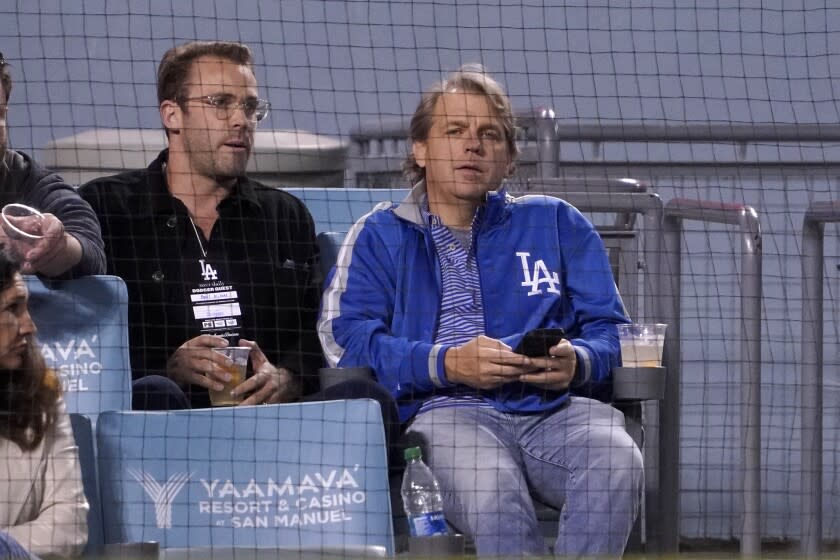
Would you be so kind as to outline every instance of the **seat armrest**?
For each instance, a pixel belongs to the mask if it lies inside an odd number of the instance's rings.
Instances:
[[[328,367],[323,367],[319,369],[319,375],[320,387],[323,390],[343,382],[351,380],[374,380],[375,378],[372,369],[368,367],[338,367],[334,368]]]

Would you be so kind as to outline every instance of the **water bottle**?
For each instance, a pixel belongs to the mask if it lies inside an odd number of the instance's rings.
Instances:
[[[408,518],[411,536],[418,537],[440,535],[447,535],[449,531],[444,517],[442,498],[438,482],[431,471],[422,459],[422,452],[418,446],[405,449],[404,454],[406,465],[401,488],[401,493],[406,514]]]

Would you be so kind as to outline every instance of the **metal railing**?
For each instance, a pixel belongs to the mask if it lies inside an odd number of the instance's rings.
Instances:
[[[823,292],[824,256],[824,227],[825,223],[840,222],[840,202],[821,202],[812,204],[805,214],[803,222],[802,247],[802,389],[801,397],[802,473],[801,553],[805,556],[812,557],[820,554],[822,537],[823,411]]]
[[[714,175],[723,169],[743,176],[754,175],[768,169],[787,173],[812,170],[815,166],[823,168],[840,168],[840,146],[827,144],[840,142],[840,125],[810,124],[748,124],[732,123],[652,124],[633,123],[597,124],[557,124],[553,133],[553,151],[545,150],[545,170],[554,161],[554,171],[545,176],[579,175],[602,169],[607,175],[625,174],[635,177],[651,178],[643,170],[660,174],[668,170],[690,170],[693,175]],[[658,144],[664,146],[686,144],[699,147],[704,144],[734,145],[734,151],[708,150],[653,150],[653,154],[665,152],[664,158],[648,155],[648,148]],[[606,149],[610,144],[631,146],[635,143],[637,148],[623,148],[617,152]],[[591,146],[569,152],[569,143]],[[788,150],[782,149],[792,143],[798,149]]]
[[[733,142],[738,143],[761,142],[840,142],[840,124],[784,124],[770,123],[766,124],[718,123],[711,122],[693,124],[651,124],[637,123],[557,125],[554,136],[555,141],[585,141],[594,142],[617,141],[710,142]]]
[[[840,143],[840,124],[751,124],[729,123],[664,124],[624,123],[564,124],[556,122],[554,111],[547,107],[519,112],[518,117],[521,127],[518,137],[522,151],[519,175],[538,177],[563,177],[602,172],[609,176],[624,175],[649,178],[643,170],[662,172],[668,169],[690,169],[693,175],[714,175],[722,169],[727,169],[741,176],[753,175],[767,168],[782,172],[810,171],[815,167],[840,168],[840,146],[825,147],[826,142]],[[407,187],[401,175],[400,165],[407,151],[408,121],[401,116],[374,120],[364,123],[351,133],[346,186],[389,187]],[[737,154],[723,158],[718,152],[714,157],[705,158],[694,153],[688,158],[671,157],[656,159],[631,155],[623,158],[605,157],[604,146],[612,142],[626,144],[637,142],[652,144],[686,143],[693,144],[735,144]],[[820,145],[820,149],[808,156],[799,150],[793,158],[774,151],[761,155],[758,149],[750,156],[749,145],[758,143],[780,144],[791,143]],[[564,143],[592,144],[587,157],[569,157],[564,152]]]
[[[663,268],[667,279],[663,284],[662,301],[666,308],[663,313],[664,321],[669,324],[669,335],[666,339],[663,360],[668,368],[668,374],[664,401],[669,406],[660,408],[660,425],[676,427],[663,433],[661,446],[679,449],[681,359],[680,346],[681,251],[682,223],[686,220],[734,225],[739,227],[741,239],[741,330],[744,341],[741,359],[741,381],[742,395],[741,420],[743,479],[743,522],[741,534],[741,554],[754,556],[760,553],[761,522],[760,513],[761,367],[761,334],[762,252],[760,227],[756,211],[749,206],[682,199],[673,199],[666,204],[664,224],[664,240],[667,263]],[[679,471],[674,466],[680,464],[661,461],[660,468],[662,476],[660,502],[664,522],[663,535],[669,538],[679,534]],[[664,542],[664,552],[677,552],[679,540]]]

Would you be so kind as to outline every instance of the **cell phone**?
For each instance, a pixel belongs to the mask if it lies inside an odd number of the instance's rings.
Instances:
[[[565,338],[565,331],[561,328],[538,328],[527,332],[518,345],[514,350],[515,353],[531,357],[545,357],[549,355],[550,348],[557,344],[561,339]]]

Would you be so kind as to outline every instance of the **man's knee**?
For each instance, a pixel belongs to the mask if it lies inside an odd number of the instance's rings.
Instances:
[[[627,452],[630,454],[629,461],[632,465],[629,478],[632,485],[632,490],[637,494],[641,494],[644,483],[644,465],[643,456],[641,450],[634,444],[632,448],[633,449]]]
[[[644,471],[643,458],[641,451],[631,436],[625,430],[620,429],[614,438],[614,443],[612,447],[613,461],[613,465],[618,466],[623,466],[637,478],[641,477]]]
[[[644,466],[642,453],[630,436],[623,429],[612,438],[613,444],[602,453],[605,457],[604,467],[608,473],[609,487],[616,491],[629,493],[635,510],[641,497],[644,481]]]
[[[468,452],[455,455],[445,466],[438,463],[433,468],[445,491],[451,494],[453,500],[462,505],[465,509],[474,514],[489,512],[499,515],[503,509],[510,513],[528,510],[530,502],[528,483],[520,466],[514,461],[497,457],[495,461],[477,459],[474,454]]]

